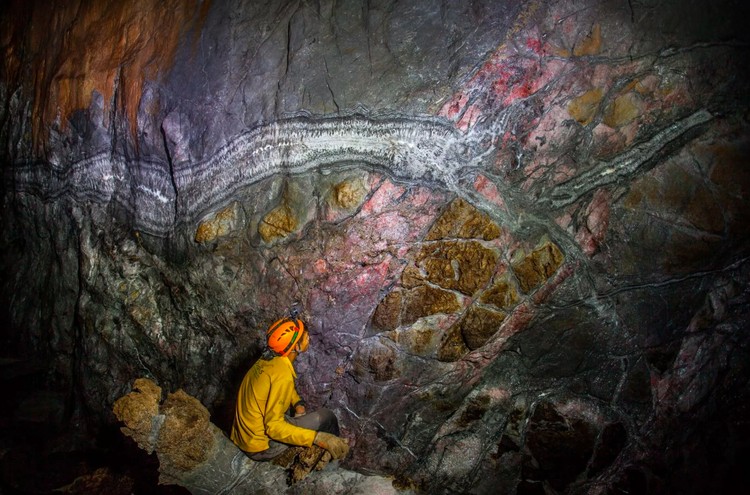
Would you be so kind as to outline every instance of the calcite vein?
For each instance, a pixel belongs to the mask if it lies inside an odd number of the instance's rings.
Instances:
[[[396,181],[427,183],[445,188],[474,203],[476,194],[459,183],[459,179],[482,166],[487,155],[495,151],[493,146],[482,147],[483,136],[496,135],[508,118],[501,118],[488,130],[473,130],[466,134],[461,133],[450,123],[440,118],[424,117],[373,119],[357,116],[321,119],[301,118],[282,120],[256,128],[238,137],[208,159],[198,162],[186,161],[175,163],[139,160],[135,164],[124,156],[106,152],[66,166],[43,163],[19,164],[6,170],[4,178],[15,191],[30,193],[49,200],[68,195],[77,200],[116,204],[130,214],[133,229],[162,237],[169,236],[177,227],[194,222],[211,211],[226,204],[243,188],[277,174],[300,174],[317,169],[330,170],[364,165],[379,168]],[[703,109],[657,132],[654,136],[611,160],[603,162],[559,185],[547,195],[539,198],[539,204],[559,208],[572,203],[591,190],[634,175],[646,164],[652,162],[664,148],[688,131],[709,121],[713,116]]]
[[[5,176],[5,181],[12,182],[16,191],[31,193],[49,200],[68,195],[76,199],[104,203],[113,201],[132,213],[133,228],[158,236],[167,236],[179,225],[191,222],[227,201],[242,188],[277,174],[299,174],[319,168],[347,167],[364,164],[382,169],[396,180],[417,181],[447,185],[456,183],[461,169],[477,164],[469,157],[471,145],[451,124],[436,118],[396,118],[376,120],[356,116],[315,120],[304,118],[283,120],[256,128],[238,137],[210,158],[201,162],[159,163],[128,163],[126,157],[104,153],[63,167],[42,163],[16,165]]]
[[[636,145],[625,152],[607,161],[600,161],[588,170],[575,176],[554,188],[548,196],[540,199],[540,203],[555,208],[560,208],[574,203],[586,194],[600,187],[620,181],[631,179],[656,159],[662,151],[689,131],[711,120],[714,116],[704,108],[690,115],[669,125],[655,134],[651,138]]]

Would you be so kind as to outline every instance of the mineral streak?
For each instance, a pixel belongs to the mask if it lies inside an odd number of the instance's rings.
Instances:
[[[429,117],[403,117],[378,120],[357,116],[321,119],[299,118],[284,120],[258,127],[241,135],[205,161],[173,163],[140,160],[133,164],[127,157],[106,152],[68,165],[45,163],[18,164],[5,170],[4,180],[16,191],[29,193],[51,200],[68,195],[79,201],[113,203],[129,213],[132,228],[156,236],[167,237],[179,226],[192,223],[210,211],[227,203],[242,188],[277,174],[300,174],[320,168],[330,170],[364,164],[379,168],[398,181],[428,183],[450,190],[468,199],[475,192],[466,190],[458,181],[463,175],[479,168],[494,146],[477,144],[491,140],[501,130],[495,126],[462,134],[453,125],[442,119]],[[608,184],[622,176],[633,176],[641,167],[650,162],[671,142],[712,118],[709,112],[701,110],[657,132],[654,136],[608,162],[598,164],[554,189],[550,195],[539,198],[540,203],[560,207],[574,202],[593,188]]]
[[[375,120],[355,116],[315,120],[303,118],[284,120],[256,128],[240,136],[207,160],[195,163],[187,161],[175,164],[140,161],[136,164],[130,163],[128,158],[104,152],[90,158],[63,166],[47,163],[34,163],[18,165],[5,174],[5,180],[12,183],[16,191],[30,193],[50,200],[68,195],[79,201],[87,200],[101,203],[114,202],[132,214],[133,228],[156,236],[168,236],[176,226],[194,221],[201,215],[226,202],[240,189],[276,174],[299,174],[321,167],[351,167],[352,163],[362,163],[384,169],[395,179],[445,183],[455,181],[457,172],[468,162],[458,160],[458,152],[465,146],[458,132],[449,124],[441,120],[428,118],[399,118]]]

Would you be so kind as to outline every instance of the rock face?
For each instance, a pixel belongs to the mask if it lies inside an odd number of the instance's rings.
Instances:
[[[94,436],[118,423],[109,412],[137,377],[148,376],[169,392],[176,411],[195,400],[195,417],[174,417],[176,436],[162,439],[180,453],[161,467],[188,470],[212,451],[196,452],[182,427],[198,421],[228,430],[236,386],[262,349],[265,327],[297,303],[311,332],[311,350],[297,361],[299,388],[310,406],[334,409],[352,449],[341,470],[300,487],[275,487],[293,493],[341,493],[398,490],[432,493],[717,493],[746,477],[739,460],[748,454],[749,307],[750,143],[748,136],[748,37],[733,2],[482,2],[231,2],[153,2],[10,2],[1,14],[0,113],[2,172],[2,317],[3,376],[13,402],[1,424],[11,453],[17,444],[11,431],[45,423],[54,428],[44,439]],[[94,468],[83,478],[54,481],[69,488],[116,478],[124,486],[139,481]],[[132,421],[161,415],[158,402],[128,412]],[[4,476],[2,485],[23,492],[21,477]],[[151,452],[157,438],[135,436],[136,443]],[[38,452],[60,452],[61,441]]]

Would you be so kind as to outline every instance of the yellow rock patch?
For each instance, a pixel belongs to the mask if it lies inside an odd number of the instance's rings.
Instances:
[[[359,205],[364,198],[367,192],[360,180],[347,180],[334,185],[331,190],[331,198],[333,203],[338,207],[344,209],[351,209]]]
[[[513,265],[513,269],[522,291],[528,293],[541,285],[554,274],[564,261],[564,255],[554,243],[547,242],[538,248]]]
[[[113,406],[113,411],[118,419],[127,425],[121,429],[124,434],[134,439],[140,447],[149,453],[157,450],[162,473],[172,471],[190,471],[206,460],[214,442],[211,432],[210,415],[208,411],[198,400],[181,390],[169,395],[160,407],[161,388],[148,378],[140,378],[135,381],[131,392],[117,400]],[[160,424],[154,421],[155,417],[160,414],[164,416],[164,421]]]
[[[481,303],[491,304],[499,308],[510,309],[518,303],[520,298],[515,283],[513,283],[507,273],[499,277],[495,280],[490,288],[481,295]]]
[[[392,330],[396,328],[400,325],[400,318],[402,303],[402,292],[397,290],[389,293],[384,297],[378,305],[373,315],[372,322],[377,329],[384,330]]]
[[[490,310],[474,305],[468,311],[460,323],[461,333],[464,341],[469,349],[473,350],[482,346],[495,334],[506,317],[505,313]]]
[[[452,292],[430,286],[424,285],[410,290],[405,295],[405,305],[403,313],[403,324],[410,324],[425,316],[441,313],[454,313],[460,310],[461,306],[458,301],[456,295]]]
[[[603,95],[603,91],[599,88],[595,88],[572,100],[570,102],[568,106],[568,113],[578,122],[583,125],[588,125],[592,120],[598,111]]]
[[[188,395],[182,389],[168,395],[161,408],[161,413],[165,415],[165,419],[161,429],[157,445],[160,463],[169,465],[161,468],[170,468],[182,471],[188,471],[203,463],[207,458],[213,443],[213,438],[210,431],[210,416],[208,410],[196,399]]]
[[[451,203],[434,224],[426,236],[426,240],[430,241],[451,238],[476,239],[490,240],[498,238],[501,232],[500,227],[490,219],[488,215],[480,211],[462,199],[458,198]]]
[[[497,263],[497,254],[476,241],[455,242],[446,241],[432,245],[428,245],[423,247],[417,258],[417,264],[425,271],[427,280],[441,287],[459,291],[464,294],[471,296],[478,290],[487,285]]]
[[[628,93],[618,97],[607,109],[605,113],[603,122],[610,127],[617,128],[630,123],[640,115],[641,111],[637,98],[633,93]]]
[[[592,28],[588,35],[574,46],[573,51],[573,55],[578,56],[589,56],[598,54],[601,50],[602,39],[601,38],[601,27],[597,22]]]
[[[445,362],[453,362],[457,361],[470,351],[463,339],[461,333],[460,326],[454,324],[446,333],[441,343],[437,353],[438,360]]]
[[[433,341],[436,335],[436,329],[431,325],[426,324],[422,326],[418,324],[403,330],[392,332],[388,335],[403,348],[414,354],[425,356],[434,351]]]
[[[285,204],[282,204],[273,209],[263,218],[258,227],[258,230],[264,242],[271,242],[277,239],[285,237],[294,231],[297,227],[299,222],[291,208]]]
[[[219,211],[211,218],[200,223],[196,231],[194,238],[195,242],[202,244],[213,241],[220,237],[227,235],[233,229],[237,219],[238,211],[238,206],[236,202]]]
[[[126,425],[120,429],[125,435],[131,437],[138,445],[142,449],[151,454],[155,446],[152,439],[152,418],[159,414],[159,406],[161,399],[161,389],[151,380],[144,378],[135,379],[131,392],[115,401],[113,411],[116,417]]]

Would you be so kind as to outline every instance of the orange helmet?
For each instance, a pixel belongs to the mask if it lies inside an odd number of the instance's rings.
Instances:
[[[294,347],[296,343],[301,343],[306,332],[304,324],[300,319],[292,319],[287,317],[278,320],[271,325],[267,331],[267,341],[268,347],[276,353],[282,356],[286,356]]]

